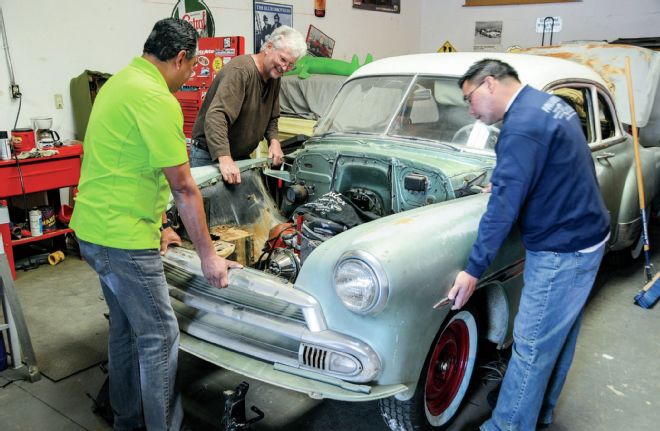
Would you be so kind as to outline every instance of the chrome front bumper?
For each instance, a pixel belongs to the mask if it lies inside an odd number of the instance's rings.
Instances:
[[[216,289],[209,286],[202,277],[198,256],[193,252],[180,248],[169,251],[163,259],[173,305],[182,331],[197,338],[228,350],[271,363],[277,370],[339,386],[350,391],[369,393],[371,386],[358,385],[376,380],[381,370],[381,360],[372,348],[360,340],[329,330],[320,306],[313,296],[295,289],[291,284],[276,277],[248,268],[230,271],[228,289]]]

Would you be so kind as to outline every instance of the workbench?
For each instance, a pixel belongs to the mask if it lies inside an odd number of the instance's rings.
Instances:
[[[52,156],[19,160],[26,194],[54,190],[77,185],[80,177],[81,157],[83,150],[82,144],[76,143],[56,148],[58,154]],[[4,249],[7,256],[13,279],[16,278],[13,255],[13,247],[32,242],[45,240],[72,232],[71,228],[62,228],[47,232],[40,236],[28,237],[12,240],[11,236],[6,201],[4,205],[4,212],[0,201],[0,232]],[[0,200],[10,197],[23,195],[18,168],[14,159],[6,161],[0,161]],[[60,209],[53,206],[56,213]]]

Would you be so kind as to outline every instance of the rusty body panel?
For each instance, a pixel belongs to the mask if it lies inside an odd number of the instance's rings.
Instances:
[[[658,84],[660,80],[660,53],[644,48],[628,45],[621,45],[591,42],[593,43],[573,43],[544,47],[535,47],[516,50],[521,53],[547,56],[568,60],[582,64],[591,68],[599,74],[607,82],[608,86],[614,97],[620,119],[624,124],[631,124],[631,118],[625,72],[625,58],[630,57],[631,65],[637,125],[643,127],[660,115],[660,102],[657,96]]]

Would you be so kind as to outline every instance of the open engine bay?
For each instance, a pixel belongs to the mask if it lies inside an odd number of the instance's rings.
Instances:
[[[479,192],[479,186],[486,186],[491,166],[484,166],[482,161],[478,166],[467,165],[461,175],[448,176],[434,166],[421,163],[417,160],[404,160],[369,151],[358,153],[342,151],[323,145],[309,145],[289,158],[289,171],[272,171],[264,168],[263,164],[256,164],[243,171],[241,184],[227,187],[221,179],[215,178],[200,184],[208,225],[219,255],[293,282],[308,256],[322,243],[356,226],[393,214]],[[170,218],[177,219],[175,206],[169,212]],[[181,227],[182,238],[186,239],[185,228]],[[189,241],[185,241],[184,247],[192,247]]]

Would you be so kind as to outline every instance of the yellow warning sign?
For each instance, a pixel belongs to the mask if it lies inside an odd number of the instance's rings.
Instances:
[[[457,52],[457,51],[453,45],[448,41],[447,41],[436,51],[440,53],[447,52]]]

